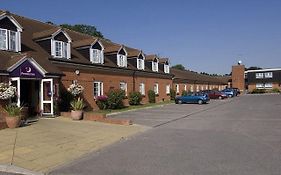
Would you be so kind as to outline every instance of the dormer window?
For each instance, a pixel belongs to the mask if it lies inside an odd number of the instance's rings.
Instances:
[[[152,62],[152,71],[157,72],[158,72],[158,62],[159,61],[155,60],[153,61]]]
[[[142,70],[144,70],[144,57],[141,53],[137,59],[137,69]]]
[[[52,35],[51,42],[51,53],[54,58],[63,58],[70,59],[71,55],[71,51],[70,44],[71,41],[69,37],[66,33],[61,30],[58,31]]]
[[[127,54],[125,50],[124,49],[123,47],[117,54],[117,65],[120,67],[127,67]]]
[[[168,64],[164,64],[164,73],[170,73],[169,65]]]
[[[13,17],[6,14],[4,14],[0,16],[0,48],[1,50],[5,50],[17,52],[21,51],[21,36],[22,28]]]
[[[104,62],[104,51],[103,51],[104,49],[100,43],[98,42],[97,42],[91,46],[90,51],[90,60],[92,63],[103,64]]]

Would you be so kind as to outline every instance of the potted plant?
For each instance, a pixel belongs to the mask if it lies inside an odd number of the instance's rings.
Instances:
[[[21,117],[21,113],[22,107],[20,107],[15,104],[10,104],[5,107],[5,110],[8,114],[5,119],[6,119],[7,126],[10,128],[16,128],[20,125]]]
[[[71,110],[71,116],[73,120],[81,120],[83,115],[83,109],[85,106],[83,99],[82,100],[79,96],[79,98],[73,100],[70,104],[73,110]]]

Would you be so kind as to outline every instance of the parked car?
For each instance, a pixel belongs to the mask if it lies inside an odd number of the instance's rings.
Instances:
[[[230,98],[238,95],[235,94],[237,94],[236,91],[231,88],[228,88],[221,91],[222,92],[224,93]]]
[[[218,91],[209,91],[208,94],[209,98],[212,99],[223,99],[227,98],[227,95],[225,93]]]
[[[201,104],[206,103],[210,100],[209,96],[205,93],[191,93],[193,94],[188,94],[185,96],[178,96],[175,98],[175,102],[176,104],[189,103],[196,103]]]
[[[231,88],[236,91],[236,96],[240,95],[241,92],[240,91],[238,88]]]

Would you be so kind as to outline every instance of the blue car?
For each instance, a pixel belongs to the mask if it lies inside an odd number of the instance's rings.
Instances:
[[[178,96],[175,98],[175,102],[176,104],[191,103],[196,103],[200,104],[207,103],[210,99],[208,95],[203,93],[195,93],[193,94],[189,94],[185,96]]]
[[[236,96],[237,96],[237,94],[235,90],[230,88],[228,88],[221,91],[221,92],[225,93],[229,98]]]

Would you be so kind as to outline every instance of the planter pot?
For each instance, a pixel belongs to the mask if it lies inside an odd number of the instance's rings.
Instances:
[[[15,128],[19,127],[21,119],[21,118],[22,117],[18,116],[13,117],[7,116],[6,116],[5,120],[6,118],[6,123],[9,128]]]
[[[81,120],[83,115],[83,111],[82,110],[80,111],[76,111],[72,110],[71,113],[71,118],[74,120]]]

